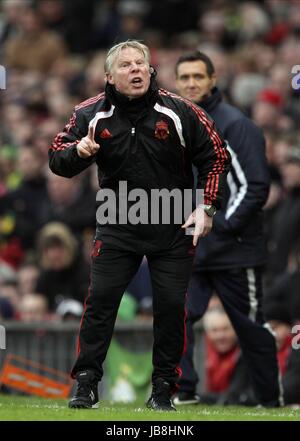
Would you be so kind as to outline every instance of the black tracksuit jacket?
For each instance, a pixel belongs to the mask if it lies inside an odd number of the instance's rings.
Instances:
[[[153,77],[148,92],[143,97],[131,100],[117,92],[113,86],[107,85],[104,93],[89,99],[77,106],[69,122],[62,132],[58,134],[49,150],[49,164],[52,171],[59,175],[70,178],[76,175],[95,162],[98,166],[99,184],[101,188],[111,188],[117,192],[119,181],[127,181],[128,189],[139,188],[147,190],[156,189],[193,188],[193,180],[192,163],[198,169],[198,188],[204,189],[204,203],[220,207],[222,192],[230,162],[230,155],[222,138],[215,128],[214,123],[202,109],[174,94],[158,88]],[[109,242],[121,245],[126,237],[131,241],[147,242],[153,250],[170,247],[174,238],[174,227],[181,238],[183,233],[179,225],[174,226],[164,225],[97,225],[97,236]],[[91,158],[83,159],[78,156],[76,146],[87,133],[89,124],[95,127],[95,140],[100,146],[98,153]]]

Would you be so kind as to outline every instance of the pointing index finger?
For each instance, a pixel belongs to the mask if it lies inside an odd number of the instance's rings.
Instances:
[[[88,138],[92,141],[94,141],[94,137],[95,131],[93,126],[91,124],[88,129]]]

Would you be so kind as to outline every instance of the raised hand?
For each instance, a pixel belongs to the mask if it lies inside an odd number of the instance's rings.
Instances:
[[[77,146],[77,153],[79,157],[83,158],[87,158],[97,153],[100,147],[100,145],[96,143],[94,138],[95,134],[95,130],[93,126],[89,126],[88,131],[88,135],[81,139],[81,140]]]

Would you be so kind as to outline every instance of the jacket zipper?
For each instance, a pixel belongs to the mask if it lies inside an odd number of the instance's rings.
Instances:
[[[131,136],[133,141],[132,142],[132,148],[131,153],[134,154],[135,154],[137,150],[136,139],[136,129],[137,128],[133,127],[131,129]]]

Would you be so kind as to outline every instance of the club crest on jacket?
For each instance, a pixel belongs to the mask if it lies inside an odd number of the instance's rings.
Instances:
[[[169,135],[169,130],[167,122],[166,122],[162,120],[156,122],[155,131],[155,137],[158,139],[165,140]]]
[[[112,136],[111,132],[106,128],[100,133],[100,138],[104,139],[111,138]]]

